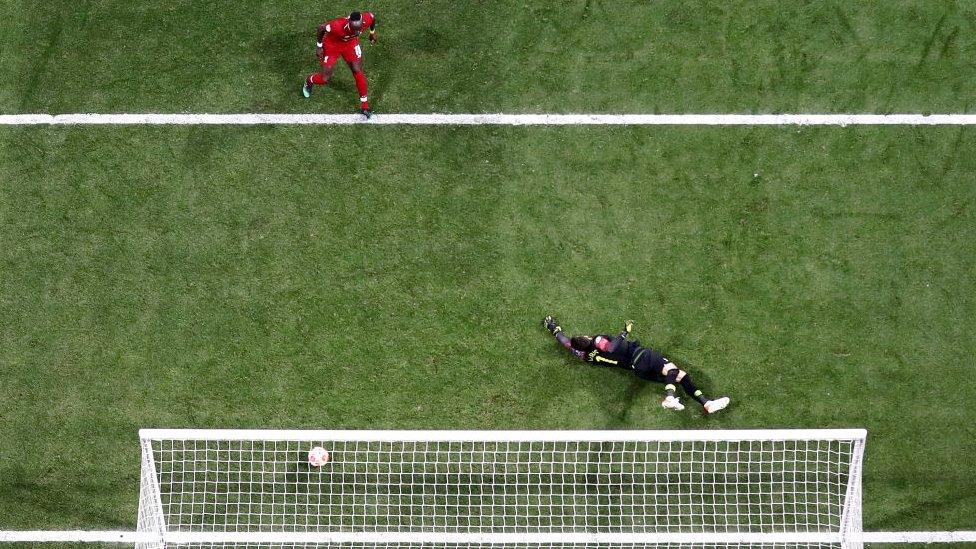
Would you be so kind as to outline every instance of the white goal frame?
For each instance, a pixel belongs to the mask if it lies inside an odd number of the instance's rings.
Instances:
[[[560,546],[601,544],[607,546],[649,546],[653,544],[711,543],[720,544],[752,543],[757,544],[788,543],[828,544],[848,549],[862,547],[862,468],[866,429],[683,430],[611,431],[444,431],[363,430],[143,429],[139,431],[142,460],[142,468],[137,536],[154,541],[137,543],[137,547],[151,549],[188,544],[300,544],[353,545],[358,548],[371,545],[450,546]],[[850,444],[845,487],[838,525],[830,530],[735,531],[535,531],[530,527],[512,531],[433,531],[424,528],[348,531],[321,529],[276,531],[267,529],[238,531],[215,529],[203,531],[192,526],[167,524],[156,458],[159,449],[152,446],[165,441],[241,443],[250,442],[315,443],[490,443],[748,443],[817,441]]]

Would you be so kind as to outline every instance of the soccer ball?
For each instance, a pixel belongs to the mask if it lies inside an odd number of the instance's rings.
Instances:
[[[309,464],[315,467],[320,467],[329,462],[330,457],[329,452],[322,447],[316,446],[311,449],[308,453],[308,460]]]

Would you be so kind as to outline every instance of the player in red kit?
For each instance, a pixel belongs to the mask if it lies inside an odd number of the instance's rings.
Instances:
[[[373,13],[353,11],[350,15],[338,18],[323,24],[318,27],[316,40],[317,44],[316,53],[320,61],[321,71],[311,74],[305,81],[302,92],[305,97],[310,97],[314,85],[326,85],[332,76],[334,65],[340,57],[344,59],[352,71],[360,97],[361,112],[367,119],[373,116],[368,104],[367,84],[362,65],[362,51],[359,41],[359,36],[365,28],[369,28],[368,38],[372,44],[376,42],[376,19]]]

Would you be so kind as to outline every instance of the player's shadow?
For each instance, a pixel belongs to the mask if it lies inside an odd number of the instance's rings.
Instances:
[[[444,504],[451,500],[459,515],[478,516],[485,502],[503,497],[511,503],[510,495],[515,487],[529,497],[548,499],[567,497],[590,496],[603,507],[620,507],[608,516],[609,521],[623,513],[623,506],[628,497],[645,490],[644,473],[622,465],[619,459],[620,442],[604,441],[585,445],[581,451],[567,452],[565,459],[541,464],[538,469],[530,471],[525,465],[534,460],[541,460],[544,452],[526,449],[513,452],[510,448],[498,453],[471,445],[475,456],[484,453],[491,461],[500,456],[501,460],[484,462],[475,460],[466,465],[459,462],[449,465],[443,462],[436,466],[424,461],[382,464],[359,462],[346,471],[330,471],[330,467],[343,468],[342,453],[334,455],[335,462],[318,469],[307,464],[305,453],[296,452],[294,463],[285,475],[285,484],[261,484],[262,491],[303,495],[327,497],[331,506],[351,505],[351,500],[371,499],[396,507],[403,515],[421,517],[428,513],[431,499]],[[228,485],[228,493],[240,493],[249,486]]]
[[[270,70],[277,74],[280,85],[294,88],[300,85],[301,79],[316,68],[314,51],[310,45],[314,37],[310,38],[310,32],[291,31],[270,34],[256,44],[259,49],[257,54],[260,58],[264,59]]]
[[[430,26],[415,30],[404,42],[405,49],[417,53],[435,53],[447,51],[451,47],[455,46],[455,42],[448,33],[441,32],[438,28]]]
[[[896,529],[904,524],[917,521],[920,517],[939,516],[945,513],[951,512],[952,508],[959,505],[959,499],[957,495],[948,494],[946,495],[931,495],[923,497],[909,508],[892,512],[879,519],[875,519],[870,526],[871,529],[883,530]],[[976,483],[970,482],[957,482],[955,494],[965,494],[971,499],[976,492]]]
[[[581,363],[576,358],[566,358],[567,367],[588,368],[592,377],[586,376],[593,381],[587,384],[596,394],[598,400],[606,403],[606,411],[609,418],[605,425],[607,429],[623,428],[632,424],[630,417],[631,412],[639,400],[641,396],[654,389],[655,383],[646,381],[636,377],[631,371],[615,368],[595,366]],[[625,387],[623,394],[619,392],[619,387]]]
[[[616,410],[611,409],[609,414],[610,418],[606,425],[608,429],[620,428],[630,424],[629,418],[632,410],[641,395],[645,394],[650,390],[653,383],[637,378],[631,374],[631,379],[619,401]],[[627,372],[621,371],[616,373],[627,375]]]
[[[319,65],[314,52],[313,35],[308,31],[295,31],[271,33],[262,40],[256,42],[258,50],[255,55],[263,59],[268,70],[277,76],[278,89],[276,93],[271,91],[251,106],[255,112],[271,112],[295,110],[296,106],[301,106],[308,110],[300,91],[303,80],[310,74],[318,70]],[[353,93],[354,88],[348,79],[334,77],[327,87],[344,95]],[[336,65],[336,73],[343,67],[341,62]]]
[[[585,443],[577,449],[510,448],[505,442],[499,450],[482,443],[470,443],[471,461],[443,461],[443,456],[428,462],[430,452],[402,462],[395,453],[374,460],[345,462],[342,452],[333,453],[333,461],[319,469],[308,465],[306,452],[295,451],[283,471],[279,462],[271,471],[259,464],[254,471],[245,470],[227,480],[192,477],[191,483],[214,482],[215,486],[207,490],[209,505],[190,512],[203,514],[205,524],[243,506],[270,506],[275,513],[294,513],[296,517],[313,517],[319,525],[334,527],[355,526],[388,526],[391,519],[400,525],[429,526],[431,508],[449,505],[457,525],[480,521],[486,507],[505,507],[508,514],[521,511],[527,526],[545,526],[571,519],[581,499],[594,508],[593,518],[599,527],[616,527],[625,523],[637,507],[667,496],[675,483],[719,484],[732,481],[749,483],[748,474],[734,475],[724,472],[673,471],[667,483],[654,482],[658,468],[620,460],[622,445],[634,444],[615,441]],[[175,501],[179,503],[188,492],[183,482],[163,484],[176,489]],[[169,494],[163,492],[164,501],[170,501]]]

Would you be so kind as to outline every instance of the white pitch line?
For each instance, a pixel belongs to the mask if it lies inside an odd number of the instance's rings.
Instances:
[[[423,543],[474,544],[498,543],[547,546],[558,544],[651,544],[680,543],[684,544],[731,543],[746,541],[743,536],[749,536],[751,543],[774,544],[795,544],[859,542],[872,543],[976,543],[976,531],[863,532],[843,534],[836,532],[746,533],[530,533],[377,532],[168,532],[164,533],[120,531],[0,531],[0,543],[21,543],[68,542],[125,544],[142,543],[205,544],[244,543],[263,544],[362,543],[386,545],[392,543],[419,544]]]
[[[255,113],[221,114],[195,113],[173,114],[146,113],[142,114],[120,113],[112,114],[77,113],[73,114],[28,114],[0,115],[0,125],[347,125],[358,124],[381,125],[612,125],[735,126],[768,125],[831,126],[872,125],[976,125],[976,114],[690,114],[429,114],[377,114],[367,121],[359,114],[263,114]]]

